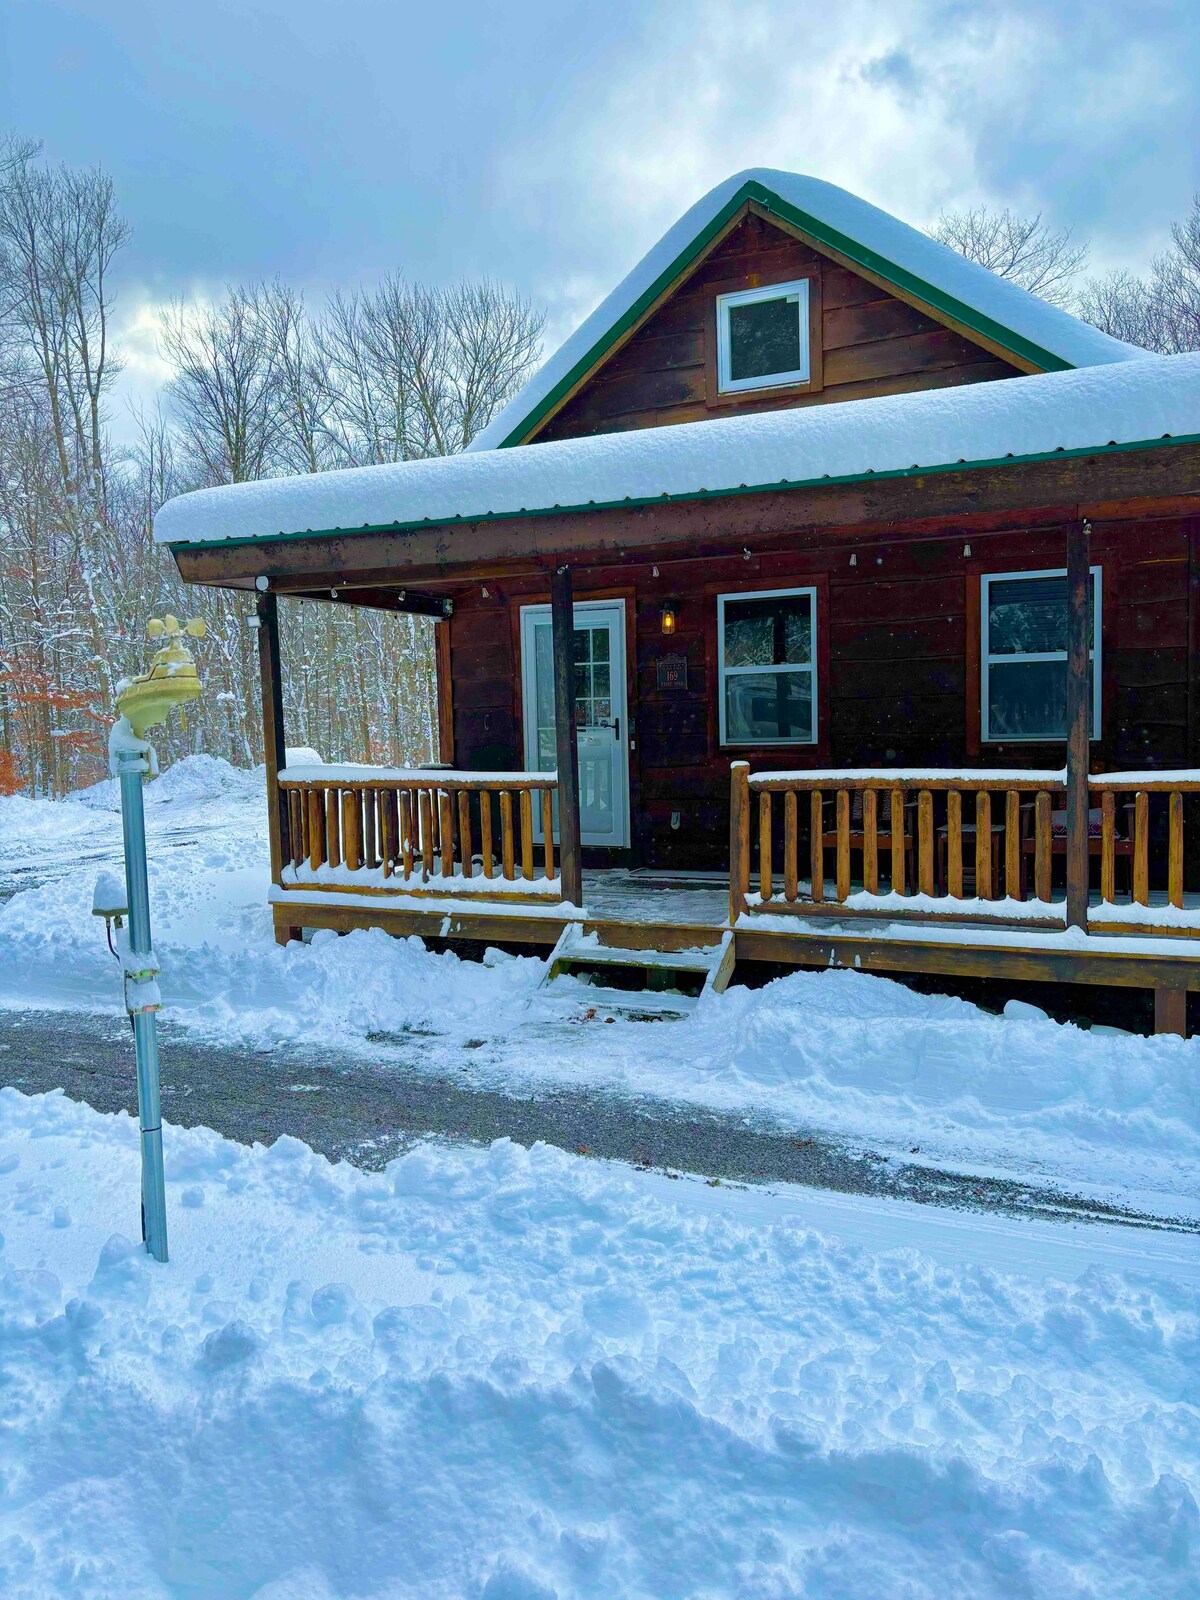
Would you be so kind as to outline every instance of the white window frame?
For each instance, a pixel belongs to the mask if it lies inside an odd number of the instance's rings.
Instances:
[[[1034,569],[982,574],[980,600],[980,674],[982,742],[996,744],[1065,743],[1065,735],[993,735],[990,728],[990,667],[993,661],[999,664],[1047,662],[1067,660],[1067,651],[1030,652],[992,656],[990,650],[990,589],[992,584],[1049,577],[1067,577],[1067,568]],[[1093,638],[1089,653],[1092,669],[1091,741],[1101,738],[1102,690],[1102,568],[1099,564],[1089,567],[1093,588]]]
[[[809,279],[802,279],[748,290],[717,295],[716,304],[718,393],[733,393],[807,383],[811,381]],[[774,299],[790,299],[796,301],[799,324],[800,366],[795,370],[740,379],[730,377],[731,367],[730,310],[738,306]]]
[[[717,594],[717,678],[720,746],[730,748],[753,748],[815,745],[818,741],[818,689],[817,672],[818,650],[818,592],[815,586],[772,589],[750,589]],[[800,597],[807,596],[811,604],[810,663],[773,666],[754,665],[729,667],[725,665],[725,602]],[[726,726],[726,678],[732,676],[761,675],[765,673],[808,673],[811,681],[812,724],[810,737],[729,739]]]

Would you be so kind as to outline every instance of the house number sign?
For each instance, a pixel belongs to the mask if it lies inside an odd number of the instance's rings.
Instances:
[[[659,658],[656,664],[658,689],[674,690],[687,688],[687,659],[683,654],[673,653]]]

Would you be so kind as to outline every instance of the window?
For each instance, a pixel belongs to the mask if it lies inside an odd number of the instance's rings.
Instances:
[[[806,279],[717,297],[718,392],[727,393],[810,381],[809,326],[809,286]]]
[[[986,575],[981,578],[981,677],[983,740],[992,742],[1054,741],[1066,738],[1067,624],[1067,583],[1065,569]],[[1099,737],[1101,718],[1101,568],[1091,568],[1090,624],[1091,738]]]
[[[813,743],[816,739],[816,710],[815,699],[816,589],[804,588],[718,596],[719,716],[721,745],[768,745]]]

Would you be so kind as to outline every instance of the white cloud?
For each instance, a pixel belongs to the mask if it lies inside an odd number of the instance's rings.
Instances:
[[[710,186],[745,166],[778,166],[831,180],[917,225],[928,225],[941,209],[982,202],[1042,212],[1094,241],[1094,265],[1143,268],[1189,200],[1190,63],[1200,46],[1178,9],[1152,0],[1137,8],[1063,0],[1051,10],[1037,0],[1010,0],[1002,6],[958,0],[701,0],[651,10],[620,71],[589,108],[576,99],[531,147],[511,153],[500,174],[508,202],[554,235],[556,266],[566,257],[568,278],[597,280],[591,307],[669,224]],[[561,280],[534,282],[535,293],[563,300]]]
[[[109,402],[109,424],[112,435],[118,442],[129,443],[137,436],[136,414],[154,408],[172,374],[172,367],[162,354],[160,342],[161,316],[171,302],[156,297],[142,286],[125,284],[119,295],[111,330],[113,344],[122,369],[114,385]],[[210,297],[201,289],[183,297],[189,308],[199,310],[210,303]]]

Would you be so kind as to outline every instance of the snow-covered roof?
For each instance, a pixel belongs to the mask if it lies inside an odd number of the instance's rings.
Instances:
[[[920,300],[931,310],[977,332],[1044,371],[1090,366],[1143,357],[1147,352],[1117,340],[973,262],[888,213],[831,183],[774,169],[748,169],[716,186],[681,217],[473,442],[472,451],[518,443],[602,359],[611,346],[707,248],[729,219],[751,199],[829,248]]]
[[[973,385],[637,430],[447,457],[274,479],[195,491],[167,502],[154,521],[157,541],[184,544],[400,528],[714,495],[1003,463],[1064,452],[1083,453],[1200,437],[1200,352],[1000,380]]]

